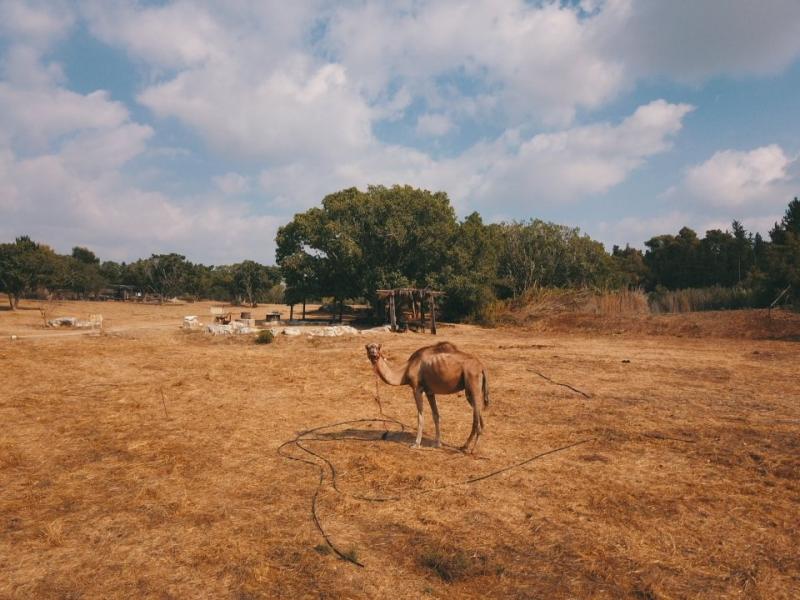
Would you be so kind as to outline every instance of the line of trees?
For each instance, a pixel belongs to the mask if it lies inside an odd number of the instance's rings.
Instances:
[[[734,221],[729,231],[710,230],[702,238],[686,226],[675,235],[659,235],[645,242],[644,251],[627,246],[607,252],[602,244],[574,228],[538,220],[486,224],[477,212],[459,222],[447,195],[404,186],[370,186],[366,191],[350,188],[326,196],[320,206],[298,214],[276,233],[276,268],[248,260],[234,265],[212,266],[191,263],[180,254],[161,254],[129,263],[101,262],[89,248],[76,247],[69,256],[58,255],[49,247],[22,236],[13,243],[0,244],[0,291],[6,292],[13,308],[24,295],[65,291],[78,298],[98,296],[109,285],[126,285],[159,298],[184,297],[223,300],[254,305],[258,302],[285,302],[289,305],[330,296],[340,304],[349,299],[364,299],[377,307],[376,289],[397,287],[426,287],[446,291],[443,309],[449,319],[480,318],[492,302],[521,296],[538,287],[613,289],[636,288],[658,291],[717,286],[746,290],[757,306],[765,306],[788,286],[795,301],[800,300],[800,200],[791,201],[782,220],[774,226],[766,240]]]
[[[459,223],[446,193],[434,193],[405,186],[373,186],[364,191],[351,188],[326,196],[320,206],[296,215],[292,221],[278,230],[276,258],[284,277],[287,296],[292,301],[329,294],[339,303],[348,298],[363,298],[377,305],[376,290],[382,288],[407,287],[428,287],[445,291],[444,311],[449,318],[477,318],[493,300],[518,295],[535,286],[584,287],[619,287],[625,283],[613,259],[600,243],[572,228],[536,220],[506,224],[484,224],[479,214],[475,212]]]
[[[783,290],[789,287],[795,300],[800,300],[800,201],[796,198],[789,203],[781,222],[775,223],[769,234],[769,241],[763,239],[759,233],[751,234],[737,221],[733,221],[729,231],[709,230],[702,239],[691,229],[684,227],[675,235],[659,235],[645,242],[646,252],[640,257],[635,256],[637,251],[614,249],[613,254],[625,261],[634,272],[638,270],[640,283],[649,290],[664,288],[669,290],[718,286],[746,288],[754,293],[757,305],[767,305]]]
[[[11,308],[16,309],[22,297],[34,295],[49,297],[56,295],[79,299],[96,298],[115,293],[114,287],[126,286],[136,293],[162,300],[178,297],[188,299],[211,299],[255,306],[259,302],[281,302],[283,298],[280,270],[274,266],[267,266],[248,260],[233,265],[209,266],[190,262],[181,254],[155,254],[148,258],[129,263],[100,260],[90,249],[75,246],[70,255],[59,255],[47,245],[35,242],[27,236],[21,236],[12,243],[0,244],[0,290],[8,295]]]
[[[710,230],[701,238],[687,226],[674,235],[659,235],[645,242],[645,250],[615,247],[609,254],[601,243],[573,228],[537,220],[485,225],[477,212],[459,222],[445,192],[434,193],[405,186],[373,186],[364,191],[351,188],[324,197],[321,206],[296,215],[292,221],[278,230],[276,258],[284,278],[287,296],[292,302],[328,294],[340,302],[347,298],[363,298],[376,305],[375,289],[406,286],[429,287],[446,291],[444,310],[449,318],[479,318],[493,301],[523,296],[527,291],[539,287],[614,289],[637,288],[654,291],[717,286],[747,288],[758,305],[765,306],[785,287],[791,287],[795,299],[800,298],[800,200],[792,200],[783,219],[770,232],[770,241],[748,232],[735,220],[730,231]]]

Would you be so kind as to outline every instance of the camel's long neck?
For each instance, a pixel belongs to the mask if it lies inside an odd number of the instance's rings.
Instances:
[[[379,377],[388,385],[398,386],[407,384],[406,371],[406,363],[398,367],[393,367],[387,362],[385,358],[381,357],[374,363],[374,368]]]

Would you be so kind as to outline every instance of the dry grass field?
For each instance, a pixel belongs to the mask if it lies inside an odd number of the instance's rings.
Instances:
[[[167,306],[66,303],[52,310],[76,316],[103,311],[107,327],[102,336],[42,332],[38,310],[0,311],[0,598],[628,598],[800,598],[800,385],[800,345],[787,334],[783,340],[752,339],[741,314],[719,313],[702,317],[677,315],[658,331],[616,323],[608,329],[577,326],[481,329],[467,326],[441,327],[439,335],[372,333],[346,338],[279,338],[271,345],[255,345],[251,337],[221,338],[178,329],[183,314],[207,315],[207,305]],[[476,455],[465,455],[452,448],[409,450],[416,418],[409,388],[379,386],[382,413],[402,423],[358,420],[380,418],[375,381],[363,347],[378,340],[394,361],[404,360],[415,348],[445,339],[483,359],[490,377],[491,404]],[[472,416],[463,395],[439,397],[444,441],[454,447],[466,440]],[[334,546],[364,567],[342,560],[326,544],[311,515],[315,491],[318,518]],[[278,447],[312,429],[347,421],[303,435],[303,443],[284,445],[282,452],[312,464],[281,457]],[[783,331],[797,331],[797,320],[781,315]],[[426,443],[432,439],[432,423],[426,406]],[[478,477],[529,461],[482,480]]]

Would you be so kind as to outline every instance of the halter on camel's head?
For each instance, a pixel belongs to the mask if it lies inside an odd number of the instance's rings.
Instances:
[[[370,343],[365,346],[369,360],[373,365],[382,357],[381,350],[381,345],[377,343]]]

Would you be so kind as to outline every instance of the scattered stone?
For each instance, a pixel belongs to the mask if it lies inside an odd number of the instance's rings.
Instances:
[[[255,333],[257,330],[237,321],[235,321],[229,324],[210,324],[206,326],[205,331],[214,335],[235,335]]]
[[[203,323],[199,321],[199,317],[192,315],[184,317],[182,325],[183,329],[187,329],[191,330],[198,329],[203,327]]]
[[[391,326],[389,325],[382,325],[384,326],[379,326],[368,329],[362,331],[362,333],[368,333],[387,332],[391,332]]]

